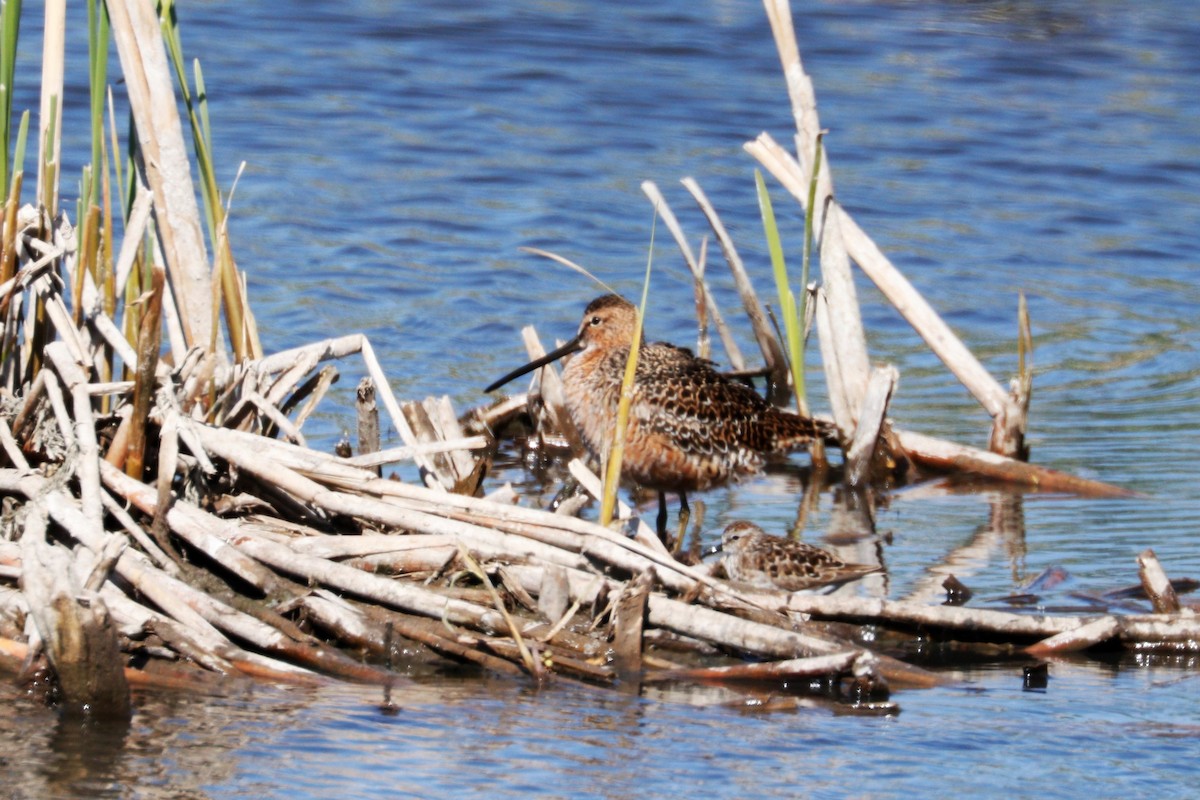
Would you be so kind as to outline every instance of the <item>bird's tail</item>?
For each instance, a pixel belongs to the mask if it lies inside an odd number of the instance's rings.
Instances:
[[[779,450],[789,450],[803,447],[818,437],[827,443],[835,445],[839,443],[837,428],[833,423],[825,420],[806,417],[786,412],[782,412],[779,416],[780,428],[778,432]]]

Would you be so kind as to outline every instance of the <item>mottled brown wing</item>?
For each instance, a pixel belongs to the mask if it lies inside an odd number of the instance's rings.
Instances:
[[[746,451],[754,455],[787,450],[809,441],[817,430],[811,421],[773,407],[750,387],[730,380],[716,372],[709,362],[694,357],[687,351],[662,342],[644,346],[639,359],[634,412],[643,424],[668,437],[690,452],[735,457]]]

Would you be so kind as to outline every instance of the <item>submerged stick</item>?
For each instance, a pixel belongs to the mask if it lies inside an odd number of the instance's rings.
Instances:
[[[1122,498],[1140,496],[1136,492],[1099,481],[1079,477],[1055,470],[1019,461],[985,451],[967,447],[913,432],[896,430],[900,443],[913,461],[928,468],[945,471],[956,471],[976,474],[986,478],[1027,485],[1043,491],[1070,493],[1090,497]]]

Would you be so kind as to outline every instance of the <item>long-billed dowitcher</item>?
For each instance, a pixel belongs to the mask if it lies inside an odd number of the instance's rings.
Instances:
[[[745,521],[737,521],[728,525],[723,533],[721,546],[722,558],[721,562],[726,574],[732,580],[766,588],[777,588],[792,591],[848,582],[881,570],[879,566],[844,562],[826,550],[800,541],[767,534],[758,525]]]
[[[797,448],[826,433],[825,427],[807,418],[774,407],[751,388],[718,374],[710,362],[696,357],[690,351],[662,342],[643,344],[639,352],[621,470],[625,479],[659,492],[658,534],[666,534],[666,492],[678,492],[684,515],[688,512],[686,492],[706,489],[761,470],[767,455]],[[636,307],[617,295],[604,295],[593,300],[586,308],[576,336],[561,347],[497,380],[485,390],[491,391],[516,378],[574,352],[563,371],[565,401],[570,416],[592,454],[599,458],[606,454],[614,435],[620,391],[636,323]]]

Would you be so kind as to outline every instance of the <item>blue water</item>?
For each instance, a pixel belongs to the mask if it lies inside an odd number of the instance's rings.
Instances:
[[[247,162],[232,202],[233,242],[269,352],[357,330],[369,335],[401,398],[449,393],[461,410],[484,401],[480,387],[524,360],[518,329],[535,322],[544,340],[569,336],[594,288],[586,279],[517,250],[530,245],[563,253],[630,295],[641,285],[653,213],[638,184],[657,181],[694,243],[708,230],[677,180],[695,176],[721,214],[764,297],[773,294],[745,142],[765,130],[787,144],[793,120],[763,9],[753,1],[427,3],[293,3],[286,17],[272,4],[193,2],[179,8],[187,54],[203,61],[222,184]],[[1171,575],[1200,577],[1196,461],[1200,454],[1200,292],[1195,252],[1200,206],[1200,14],[1182,2],[860,2],[796,3],[801,52],[815,82],[838,198],[1003,383],[1015,371],[1017,290],[1028,295],[1036,346],[1030,437],[1036,462],[1135,488],[1149,496],[1122,502],[984,493],[900,494],[878,512],[890,597],[928,596],[935,566],[957,553],[955,570],[984,600],[1009,593],[1049,566],[1066,567],[1071,591],[1094,592],[1137,582],[1135,554],[1153,546]],[[0,766],[13,796],[232,797],[663,797],[817,797],[1193,795],[1200,776],[1200,684],[1194,658],[1055,662],[1045,692],[1022,692],[1019,666],[987,663],[965,673],[971,687],[899,692],[897,718],[836,717],[821,709],[766,713],[562,686],[536,691],[517,682],[437,679],[398,693],[399,715],[383,714],[376,689],[260,687],[219,698],[145,697],[127,736],[72,736],[49,713],[19,698],[7,698]],[[861,275],[858,286],[873,360],[895,363],[902,378],[891,410],[899,426],[982,445],[989,420]],[[710,530],[747,515],[778,532],[795,519],[799,482],[790,471],[705,494]],[[687,273],[661,225],[657,231],[650,336],[685,344],[695,338]],[[331,442],[355,424],[348,400],[362,368],[346,361],[339,390],[305,429],[315,443]],[[714,247],[709,279],[749,354],[735,292]],[[772,187],[787,246],[795,254],[803,224],[796,205]],[[78,74],[67,112],[68,141],[86,141]],[[818,543],[835,521],[827,495],[805,534]],[[534,495],[532,480],[516,468],[501,476]]]

